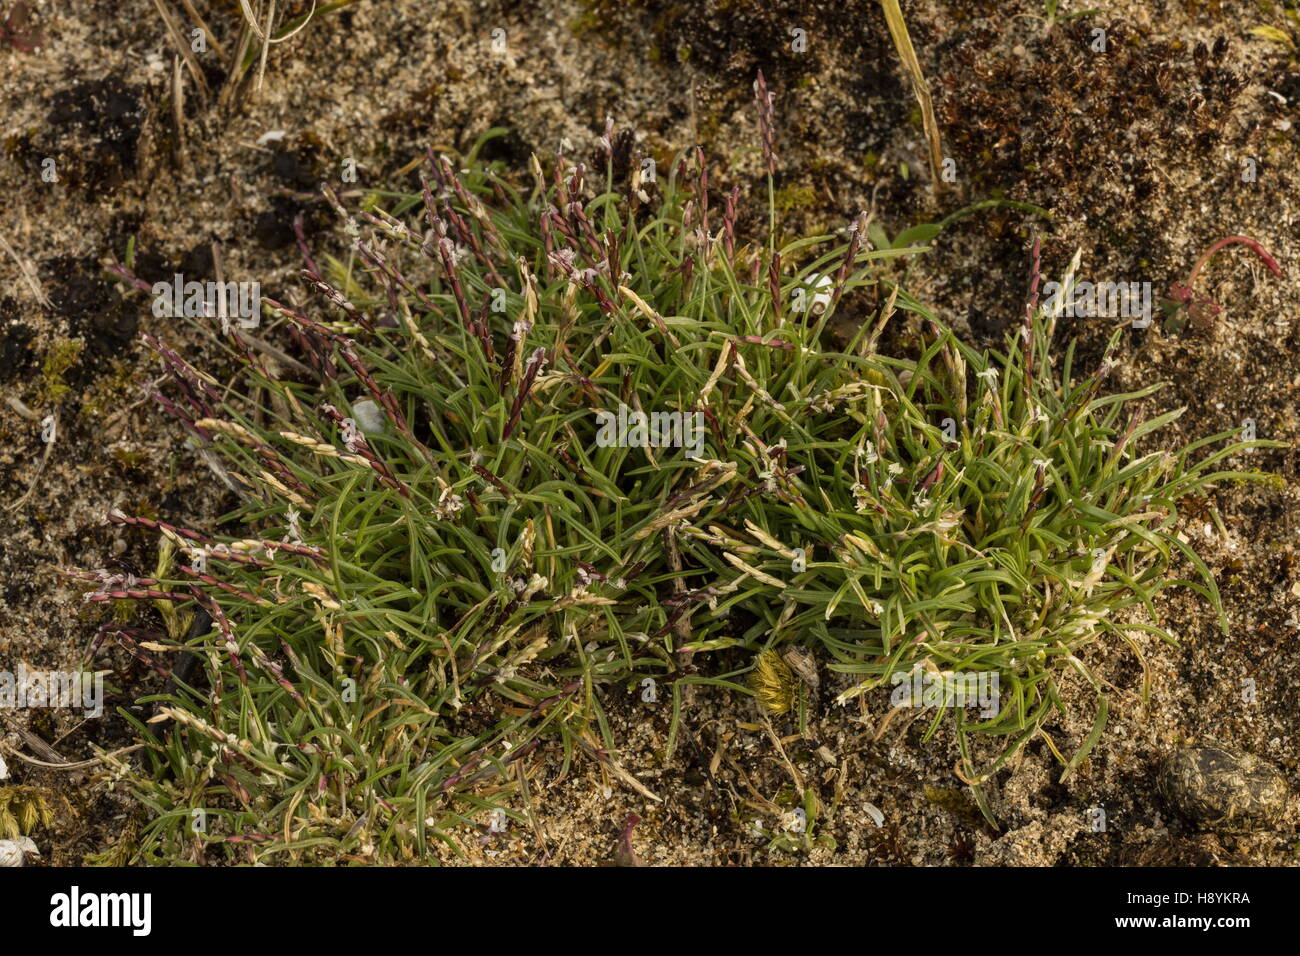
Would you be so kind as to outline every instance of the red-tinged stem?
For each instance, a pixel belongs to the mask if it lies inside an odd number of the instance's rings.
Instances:
[[[167,532],[203,544],[211,544],[215,540],[207,536],[163,522],[141,517],[129,516],[119,511],[114,510],[105,517],[111,523],[138,526],[154,531]]]
[[[476,464],[470,466],[479,476],[490,483],[500,491],[505,498],[509,499],[512,497],[510,490],[499,477],[488,469]]]
[[[850,271],[854,264],[862,242],[865,237],[869,217],[866,212],[861,212],[855,221],[845,257],[841,264],[834,281],[834,288],[829,309],[834,310],[844,292],[847,279]]]
[[[296,243],[308,271],[313,278],[320,278],[320,272],[307,244],[304,229],[304,222],[302,214],[297,214],[293,221],[293,227]]]
[[[528,397],[537,374],[545,363],[545,350],[539,346],[533,353],[528,362],[508,419],[502,435],[502,441],[507,441],[518,423],[523,406]]]
[[[734,187],[726,198],[723,235],[728,264],[732,271],[735,272],[735,226],[740,189],[739,187]]]
[[[115,260],[108,264],[105,268],[139,290],[148,293],[152,293],[152,288],[150,284],[135,275],[123,265]]]
[[[273,602],[247,591],[242,590],[233,585],[200,571],[189,565],[180,565],[179,569],[183,572],[191,575],[208,585],[222,589],[260,606],[271,606]]]
[[[233,629],[224,613],[214,599],[191,584],[190,589],[197,603],[205,609],[216,624],[225,642],[225,648],[227,655],[239,678],[241,684],[246,686],[248,682],[247,673],[240,656],[238,644],[235,639]]]
[[[1211,317],[1220,313],[1220,306],[1209,296],[1198,298],[1194,292],[1194,285],[1200,273],[1206,266],[1215,253],[1226,246],[1236,244],[1244,245],[1257,255],[1269,270],[1276,276],[1280,277],[1283,273],[1280,266],[1258,241],[1243,235],[1231,235],[1222,238],[1214,243],[1195,263],[1185,284],[1174,283],[1170,291],[1170,300],[1179,306],[1190,310],[1194,324],[1202,324],[1207,321],[1206,312],[1211,313]]]
[[[275,300],[264,296],[261,301],[274,311],[284,316],[303,328],[327,341],[335,343],[342,343],[347,341],[346,337],[310,319],[306,315]],[[303,275],[310,282],[315,282],[304,270]]]
[[[769,93],[763,73],[760,69],[753,87],[758,105],[760,138],[768,176],[775,176],[777,160],[774,148],[774,95]]]
[[[632,842],[633,833],[637,825],[641,822],[641,818],[635,813],[628,813],[622,830],[619,839],[620,860],[624,865],[633,866],[639,865],[639,861],[636,855]]]
[[[152,589],[122,589],[85,594],[83,600],[87,602],[101,602],[113,600],[165,600],[186,601],[190,600],[188,595],[176,592],[161,591]]]
[[[789,341],[774,339],[767,340],[758,335],[743,335],[733,337],[733,341],[739,343],[756,345],[783,350],[792,351],[796,349],[796,345]]]
[[[773,254],[769,264],[768,277],[769,291],[772,301],[775,324],[779,329],[782,325],[782,305],[780,291],[781,256],[778,252]]]
[[[696,150],[697,164],[699,168],[698,186],[701,217],[701,227],[707,239],[709,235],[708,176],[708,169],[703,149],[697,145]]]
[[[1231,244],[1241,244],[1246,246],[1258,256],[1274,275],[1280,277],[1283,270],[1273,258],[1258,241],[1243,235],[1231,235],[1218,240],[1198,259],[1190,273],[1186,284],[1189,289],[1193,287],[1198,275],[1217,251]]]
[[[942,479],[944,472],[944,464],[941,459],[923,480],[919,490],[923,494],[928,492],[935,483]]]

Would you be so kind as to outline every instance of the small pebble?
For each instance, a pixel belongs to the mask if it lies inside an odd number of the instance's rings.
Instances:
[[[30,837],[22,837],[15,840],[0,840],[0,867],[21,867],[25,865],[28,857],[40,857],[37,846]]]
[[[795,675],[799,677],[805,684],[814,689],[819,686],[819,677],[815,660],[812,654],[805,649],[792,647],[786,650],[783,655],[783,659]]]
[[[353,403],[352,408],[354,418],[363,433],[379,433],[384,430],[386,419],[384,413],[375,402],[367,399]]]
[[[1218,746],[1208,745],[1180,749],[1167,758],[1161,770],[1160,786],[1169,805],[1198,829],[1229,833],[1262,830],[1278,824],[1285,812],[1290,796],[1285,778],[1273,767],[1253,755],[1235,752]]]

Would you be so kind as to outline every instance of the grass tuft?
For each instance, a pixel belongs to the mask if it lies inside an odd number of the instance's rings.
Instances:
[[[1082,684],[1098,702],[1093,733],[1061,762],[1068,773],[1101,738],[1111,687],[1094,670],[1094,644],[1141,651],[1143,634],[1167,640],[1152,599],[1175,582],[1197,590],[1228,628],[1211,572],[1177,532],[1178,502],[1217,483],[1257,477],[1231,461],[1253,445],[1227,432],[1168,450],[1154,439],[1182,410],[1145,415],[1158,384],[1125,394],[1102,394],[1117,357],[1118,332],[1099,367],[1083,371],[1054,345],[1056,317],[1033,304],[1002,350],[974,351],[898,285],[890,264],[925,247],[872,248],[861,222],[847,241],[815,235],[776,249],[769,174],[767,237],[749,244],[736,231],[738,196],[715,202],[699,155],[685,156],[648,189],[558,158],[524,185],[476,158],[483,139],[464,157],[432,157],[422,190],[366,193],[358,213],[327,193],[352,243],[345,260],[316,262],[302,243],[312,306],[263,300],[310,373],[270,364],[233,331],[227,341],[246,369],[240,388],[222,387],[157,342],[176,397],[165,401],[241,499],[242,535],[215,537],[116,512],[110,520],[162,535],[169,549],[154,578],[92,596],[170,602],[211,626],[189,637],[176,619],[139,649],[175,681],[150,720],[122,710],[147,746],[142,767],[120,767],[152,815],[137,850],[143,861],[386,862],[426,859],[436,841],[460,852],[467,828],[486,832],[494,809],[525,822],[520,793],[530,759],[543,752],[597,759],[622,783],[649,793],[617,763],[608,709],[652,678],[676,728],[692,684],[748,693],[744,672],[770,714],[789,710],[797,685],[779,650],[802,645],[826,662],[839,703],[888,691],[897,672],[996,672],[1002,692],[994,716],[938,705],[927,737],[949,718],[964,759],[957,772],[976,788],[1066,705],[1068,684]],[[699,448],[598,442],[598,414],[620,408],[701,416],[705,430]],[[907,321],[919,328],[919,352],[896,358],[874,348],[886,323]],[[858,332],[840,347],[826,328],[837,310],[848,312]],[[170,665],[188,652],[199,660],[188,679]],[[885,305],[856,318],[870,291]]]

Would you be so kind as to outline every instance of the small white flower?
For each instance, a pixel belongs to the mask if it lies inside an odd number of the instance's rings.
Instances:
[[[342,422],[342,440],[348,451],[355,454],[358,450],[357,445],[365,439],[353,418],[344,418]]]
[[[869,492],[863,484],[859,482],[850,487],[855,499],[855,509],[858,513],[862,513],[866,511],[870,504],[870,499]]]
[[[438,502],[434,510],[435,515],[442,520],[449,520],[462,510],[464,506],[464,501],[459,495],[455,494],[451,486],[440,480],[443,485],[443,489],[440,494]]]
[[[809,305],[809,310],[814,315],[822,315],[831,304],[831,294],[829,290],[833,287],[833,280],[830,276],[816,273],[810,273],[805,282],[813,291]]]

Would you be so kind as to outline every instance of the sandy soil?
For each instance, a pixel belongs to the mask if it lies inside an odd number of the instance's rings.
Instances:
[[[788,233],[839,228],[869,208],[891,234],[983,198],[1004,197],[1050,208],[1051,222],[1008,209],[979,212],[953,226],[913,268],[909,287],[973,342],[994,343],[1021,308],[1031,227],[1044,235],[1044,272],[1059,275],[1077,248],[1092,281],[1180,282],[1202,250],[1223,234],[1246,233],[1261,241],[1288,273],[1277,280],[1241,249],[1222,252],[1197,285],[1225,306],[1214,327],[1175,336],[1153,328],[1127,332],[1114,389],[1171,381],[1150,407],[1188,406],[1174,434],[1196,438],[1254,419],[1260,436],[1293,443],[1248,462],[1283,476],[1281,487],[1223,488],[1214,495],[1227,535],[1205,513],[1184,526],[1218,577],[1234,633],[1225,641],[1205,603],[1188,591],[1169,591],[1158,607],[1178,647],[1139,638],[1150,672],[1150,699],[1141,701],[1142,670],[1131,652],[1097,648],[1094,664],[1116,687],[1108,731],[1081,772],[1063,785],[1054,757],[1038,739],[988,789],[1002,828],[986,825],[951,770],[957,757],[950,734],[921,743],[926,721],[882,727],[884,707],[845,711],[829,704],[843,685],[824,670],[805,736],[793,720],[776,721],[777,747],[746,699],[700,690],[669,756],[666,707],[610,697],[620,765],[660,799],[649,799],[587,763],[560,777],[558,761],[541,760],[529,770],[534,825],[498,835],[457,834],[469,860],[498,863],[965,864],[1292,864],[1298,849],[1294,807],[1265,832],[1231,837],[1197,833],[1173,817],[1152,784],[1160,758],[1185,741],[1218,741],[1262,757],[1297,782],[1300,585],[1296,521],[1297,269],[1297,131],[1300,71],[1293,48],[1248,33],[1257,24],[1287,25],[1280,5],[1244,0],[1093,4],[1101,14],[1047,28],[1042,5],[1021,0],[926,0],[905,6],[958,178],[937,201],[931,196],[920,119],[876,5],[821,2],[430,2],[366,0],[322,17],[270,55],[263,84],[218,103],[224,73],[213,54],[202,60],[213,103],[188,75],[181,136],[170,103],[174,49],[150,0],[1,2],[31,13],[0,36],[0,234],[13,252],[0,252],[0,393],[59,423],[47,460],[40,425],[1,403],[0,668],[70,669],[82,658],[96,621],[60,568],[148,569],[154,542],[113,530],[101,518],[112,506],[212,530],[232,504],[145,390],[159,373],[135,333],[159,334],[209,371],[231,368],[214,339],[125,303],[98,263],[134,245],[144,278],[211,270],[215,243],[227,277],[260,279],[266,294],[302,297],[290,223],[302,213],[314,249],[339,248],[311,190],[354,158],[362,186],[415,183],[402,169],[429,144],[465,148],[491,124],[508,128],[491,153],[522,168],[532,150],[593,148],[607,114],[635,131],[661,165],[696,141],[715,159],[718,185],[761,186],[750,82],[761,67],[777,95],[780,200]],[[74,761],[131,742],[123,722],[42,711],[7,715],[0,740],[14,783],[42,789],[55,818],[34,834],[47,862],[76,863],[127,838],[143,817],[116,781],[94,771],[39,768],[17,727]],[[119,706],[157,683],[122,651],[97,656]],[[822,809],[808,839],[785,831],[796,780],[816,784]],[[1092,713],[1079,687],[1076,714],[1046,727],[1061,748],[1077,746],[1089,732]],[[237,4],[195,0],[223,46],[234,45]],[[1084,362],[1099,355],[1105,321],[1075,319]],[[1107,832],[1092,832],[1085,812],[1105,808]],[[792,29],[806,30],[807,50],[791,50]],[[1241,700],[1246,678],[1256,681],[1255,702]],[[41,178],[53,158],[57,183]]]

